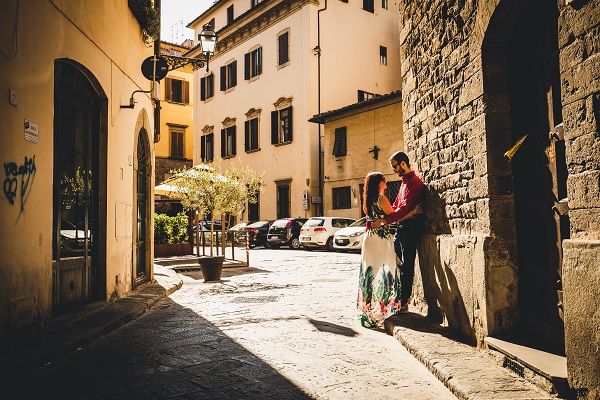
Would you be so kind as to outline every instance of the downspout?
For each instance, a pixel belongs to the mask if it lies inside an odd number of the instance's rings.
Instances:
[[[154,143],[158,143],[160,140],[160,111],[161,107],[160,104],[159,93],[155,93],[157,98],[152,100],[154,107]],[[160,39],[161,31],[160,33],[161,15],[161,0],[154,0],[154,6],[158,13],[159,36],[154,42],[154,54],[155,58],[160,57]],[[156,85],[159,83],[155,83]]]
[[[324,185],[323,170],[323,158],[322,153],[321,130],[322,124],[318,124],[318,164],[319,186],[319,197],[321,198],[321,202],[317,208],[317,215],[322,217],[323,213],[323,189]],[[321,58],[320,35],[320,12],[327,10],[328,5],[327,0],[323,0],[325,1],[325,7],[318,10],[317,26],[318,32],[318,41],[316,49],[318,58],[318,110],[317,114],[321,114]]]

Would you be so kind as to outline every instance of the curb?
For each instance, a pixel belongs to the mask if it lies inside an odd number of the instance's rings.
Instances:
[[[418,314],[409,313],[388,318],[385,322],[385,331],[394,337],[458,398],[462,400],[499,400],[518,399],[555,400],[557,397],[543,391],[519,376],[506,369],[499,366],[491,361],[482,350],[459,341],[450,333],[448,328],[436,324],[428,318]]]

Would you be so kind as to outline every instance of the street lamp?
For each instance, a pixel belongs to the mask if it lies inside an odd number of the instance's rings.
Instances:
[[[209,67],[209,57],[213,55],[215,48],[217,40],[218,39],[216,33],[215,33],[211,24],[204,24],[202,32],[198,35],[198,39],[201,44],[201,51],[204,55],[206,59],[206,70],[208,73]]]
[[[195,58],[175,56],[161,54],[160,58],[164,59],[167,63],[169,67],[168,70],[173,70],[184,66],[188,64],[191,64],[194,70],[203,67],[206,63],[206,70],[208,73],[209,67],[209,58],[213,55],[218,38],[213,29],[211,24],[205,24],[202,31],[198,36],[198,40],[200,41],[201,54],[205,57],[201,58]]]

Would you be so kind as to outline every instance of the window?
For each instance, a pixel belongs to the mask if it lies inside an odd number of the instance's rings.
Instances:
[[[201,78],[201,100],[211,99],[214,95],[214,75],[212,72],[211,74],[205,77]]]
[[[339,0],[345,3],[348,3],[348,0]]]
[[[189,104],[189,82],[179,79],[171,78],[167,77],[165,81],[165,99],[170,102],[178,103],[183,104]]]
[[[185,155],[184,148],[185,135],[183,130],[170,130],[170,157],[177,158],[184,158]]]
[[[388,9],[388,0],[382,0],[382,8],[386,10]]]
[[[248,80],[261,74],[262,72],[262,47],[258,47],[258,48],[248,53],[246,53],[244,59],[245,63],[245,67],[244,76],[245,80]]]
[[[228,25],[232,23],[234,19],[234,5],[230,5],[227,9],[227,23]]]
[[[380,64],[385,65],[387,65],[387,48],[383,46],[380,46]]]
[[[208,24],[212,27],[213,30],[215,30],[215,18],[212,18],[209,22]]]
[[[210,133],[205,135],[201,136],[201,159],[205,162],[212,162],[214,159],[214,133]]]
[[[281,66],[289,61],[289,32],[285,32],[278,36],[278,65]]]
[[[237,84],[237,61],[234,61],[220,68],[220,90],[224,91],[236,86]]]
[[[263,1],[264,0],[251,0],[251,8],[255,7]]]
[[[335,139],[333,149],[333,156],[338,157],[345,156],[347,155],[346,138],[346,127],[335,128]]]
[[[248,202],[248,221],[257,221],[260,219],[259,216],[259,212],[260,206],[259,208],[260,200],[260,193],[256,193],[256,203],[252,203]]]
[[[245,121],[245,151],[248,152],[260,149],[259,148],[259,118],[254,118],[249,120]]]
[[[344,187],[332,188],[332,208],[336,210],[339,209],[351,209],[351,189],[349,185]]]
[[[234,125],[227,128],[221,130],[221,156],[222,158],[234,156],[236,155],[236,126]]]
[[[279,144],[288,143],[292,141],[292,106],[279,110],[273,111],[271,115],[272,121],[272,144]]]
[[[374,13],[374,0],[363,0],[363,8],[364,10],[369,12]]]
[[[380,95],[372,93],[366,92],[367,91],[358,90],[358,102],[360,102],[368,100],[373,98],[380,97]]]
[[[387,182],[386,197],[388,197],[389,201],[393,204],[398,194],[402,180],[397,180],[399,181],[389,181]]]

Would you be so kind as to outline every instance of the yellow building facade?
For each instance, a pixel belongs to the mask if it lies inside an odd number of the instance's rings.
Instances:
[[[0,158],[4,166],[3,190],[0,194],[0,252],[3,260],[0,269],[0,337],[26,328],[43,326],[50,318],[95,301],[109,301],[124,295],[152,278],[153,153],[154,149],[153,106],[150,97],[151,84],[141,73],[140,64],[154,52],[144,41],[141,26],[127,2],[82,2],[35,0],[28,1],[8,0],[2,2],[0,17],[0,92],[4,93],[0,106],[2,116]]]
[[[155,145],[155,185],[159,184],[171,176],[173,171],[188,168],[192,166],[194,150],[193,143],[194,136],[193,117],[193,105],[195,96],[192,65],[188,64],[179,68],[170,70],[160,84],[160,139]],[[189,50],[188,46],[189,40],[180,45],[161,41],[161,55],[180,57]],[[157,196],[156,213],[175,213],[182,210],[179,204]]]
[[[325,215],[358,219],[365,215],[362,209],[362,195],[364,179],[369,172],[378,171],[384,174],[388,183],[388,196],[393,204],[401,181],[390,168],[389,157],[395,152],[404,150],[402,119],[402,93],[397,91],[382,96],[327,112],[315,116],[309,121],[324,125],[323,151],[324,169],[324,209]]]

